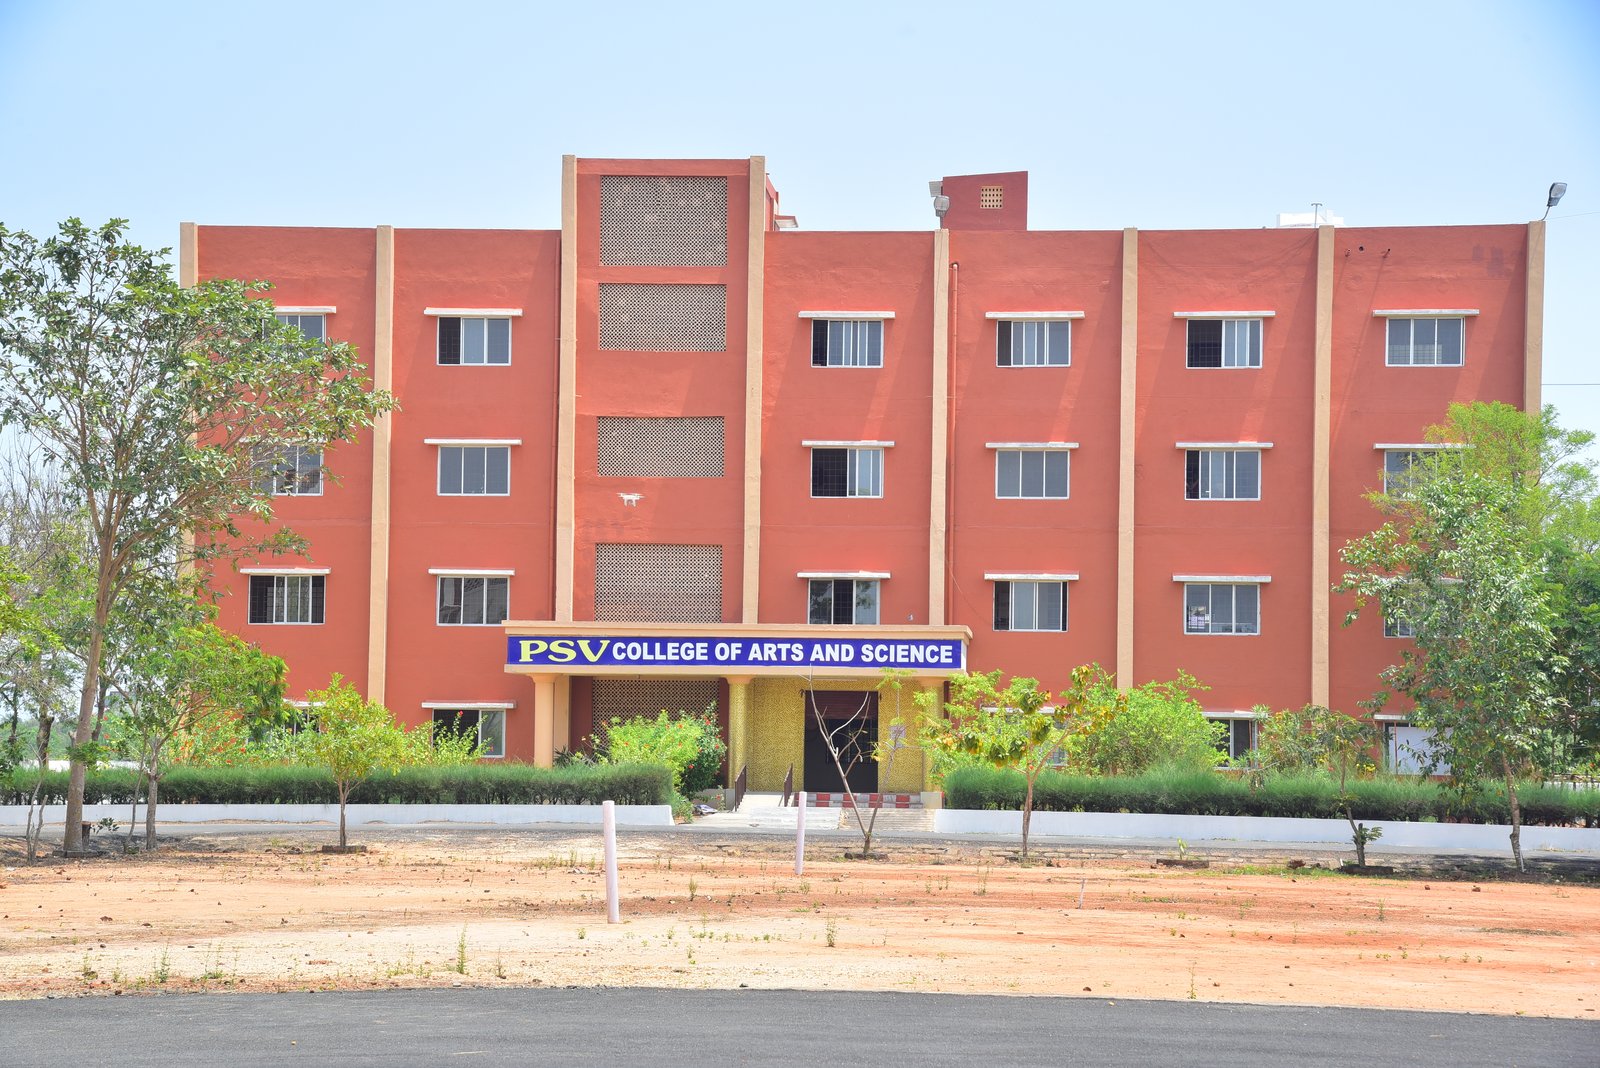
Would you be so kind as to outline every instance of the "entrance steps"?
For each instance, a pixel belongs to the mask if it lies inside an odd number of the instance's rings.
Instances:
[[[714,832],[720,829],[747,833],[752,830],[770,832],[795,831],[798,820],[798,809],[795,805],[782,806],[780,795],[769,793],[749,793],[737,812],[721,812],[697,818],[691,826],[697,831]],[[869,794],[859,794],[862,816],[870,820],[873,810],[878,814],[874,830],[879,832],[932,833],[935,810],[922,808],[918,794],[890,794],[879,796],[878,808],[869,808]],[[826,831],[836,830],[857,831],[855,818],[848,807],[840,807],[844,795],[833,792],[829,805],[807,806],[807,825],[809,830]]]
[[[879,808],[886,810],[922,809],[920,793],[890,793],[858,793],[854,795],[856,806],[862,809]],[[808,807],[849,808],[849,795],[842,792],[819,792],[807,795]]]

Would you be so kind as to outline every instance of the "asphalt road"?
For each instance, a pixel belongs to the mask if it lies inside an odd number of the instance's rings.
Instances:
[[[455,1063],[584,1066],[862,1065],[874,1067],[955,1065],[1160,1065],[1164,1068],[1224,1064],[1232,1068],[1280,1068],[1283,1063],[1429,1066],[1516,1065],[1556,1068],[1600,1066],[1600,1025],[1582,1021],[1391,1011],[1170,1002],[884,993],[622,989],[462,989],[266,995],[188,995],[0,1002],[0,1063],[12,1068],[67,1064],[242,1067],[285,1064],[417,1066]]]

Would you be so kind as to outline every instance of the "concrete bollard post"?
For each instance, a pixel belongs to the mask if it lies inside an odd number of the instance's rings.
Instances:
[[[796,850],[794,867],[795,875],[799,876],[803,874],[804,866],[805,833],[807,805],[807,794],[801,790],[798,794]]]
[[[602,811],[608,923],[620,923],[620,914],[616,841],[615,802],[606,799],[602,804]]]

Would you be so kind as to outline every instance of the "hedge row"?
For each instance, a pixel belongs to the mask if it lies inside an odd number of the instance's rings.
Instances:
[[[382,773],[355,787],[350,803],[469,804],[595,804],[608,799],[620,804],[669,804],[672,796],[671,771],[664,766],[635,764],[546,768],[521,763],[406,768],[393,775]],[[326,771],[313,767],[176,768],[163,777],[158,796],[160,804],[337,804],[337,791]],[[89,772],[84,796],[87,803],[131,803],[137,783],[136,772],[124,769],[102,769]],[[0,776],[0,801],[15,804],[28,802],[37,773],[20,769],[7,778]],[[41,797],[49,804],[65,803],[67,772],[47,772]]]
[[[1133,777],[1093,777],[1044,772],[1035,784],[1034,810],[1314,818],[1344,818],[1337,781],[1318,777],[1268,779],[1262,787],[1252,790],[1247,782],[1210,772],[1178,773],[1157,771]],[[1429,821],[1496,824],[1509,824],[1510,812],[1503,787],[1488,786],[1467,800],[1437,783],[1419,779],[1383,778],[1348,783],[1353,814],[1358,820]],[[953,771],[944,779],[945,805],[960,809],[1015,810],[1021,809],[1026,780],[1019,771],[969,767]],[[1524,825],[1600,827],[1600,790],[1579,790],[1526,784],[1517,790]]]

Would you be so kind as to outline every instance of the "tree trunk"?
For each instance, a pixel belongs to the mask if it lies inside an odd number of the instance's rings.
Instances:
[[[73,740],[74,747],[81,747],[91,740],[95,723],[96,698],[99,690],[101,662],[104,649],[104,634],[109,611],[109,581],[102,575],[84,663],[84,671],[77,722]],[[86,765],[78,752],[73,752],[70,759],[63,845],[63,851],[81,850],[83,846],[81,832],[86,776]]]
[[[342,850],[347,846],[346,823],[346,805],[350,787],[340,784],[338,790],[340,811],[339,824],[339,846]]]
[[[157,849],[156,826],[156,814],[160,777],[152,772],[148,780],[148,790],[145,811],[145,847],[148,852]]]
[[[1510,840],[1514,857],[1519,873],[1526,872],[1520,841],[1520,832],[1521,826],[1519,802],[1516,791],[1515,777],[1508,759],[1502,756],[1502,763],[1506,783],[1511,819]]]
[[[47,758],[53,719],[41,710],[38,719],[35,748],[38,760],[34,788],[29,800],[25,833],[27,858],[31,864],[38,859],[38,850],[44,822],[40,796],[47,769]],[[35,811],[39,817],[35,824]]]
[[[138,794],[141,788],[146,785],[147,777],[147,766],[142,760],[130,804],[130,818],[124,848],[125,853],[131,853],[138,812]]]
[[[1033,804],[1034,778],[1030,775],[1026,780],[1026,788],[1022,814],[1022,856],[1025,860],[1028,856],[1030,823]]]
[[[12,689],[10,696],[10,714],[7,744],[7,752],[13,752],[17,743],[17,737],[19,728],[20,708],[21,695],[19,689]]]

